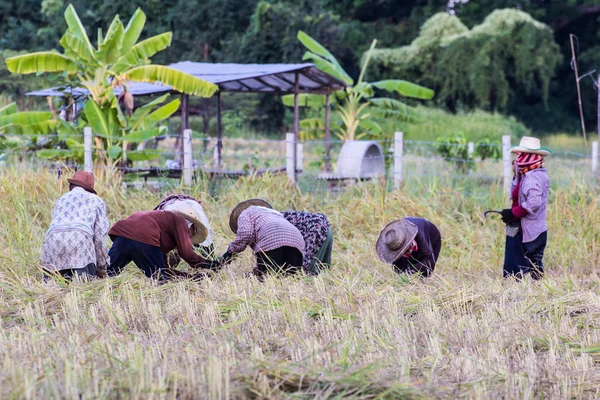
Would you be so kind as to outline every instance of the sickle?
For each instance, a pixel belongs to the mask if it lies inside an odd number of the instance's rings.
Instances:
[[[487,219],[488,214],[491,213],[496,213],[501,215],[501,211],[495,210],[487,210],[489,211],[485,211],[483,215],[485,216],[483,217]]]

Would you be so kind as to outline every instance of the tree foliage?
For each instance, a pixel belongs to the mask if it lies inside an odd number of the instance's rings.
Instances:
[[[413,40],[420,38],[415,44],[418,49],[425,49],[465,28],[472,34],[472,28],[481,24],[492,11],[504,8],[523,11],[554,30],[554,39],[561,46],[562,62],[550,85],[550,111],[544,111],[543,94],[515,91],[511,76],[505,76],[510,88],[506,110],[539,129],[570,128],[571,120],[575,130],[578,125],[578,111],[572,71],[569,66],[570,51],[568,33],[576,33],[579,39],[582,72],[600,68],[593,47],[597,45],[599,6],[596,0],[502,0],[468,1],[428,0],[206,0],[200,1],[164,0],[147,2],[142,5],[148,20],[140,41],[168,30],[173,32],[171,46],[153,57],[153,61],[162,64],[183,60],[215,62],[299,62],[304,52],[296,39],[296,32],[301,29],[331,50],[351,77],[356,79],[360,72],[361,58],[374,37],[381,47],[395,50],[386,54],[385,63],[396,65],[395,59],[404,60],[411,57],[433,57],[437,53],[429,51],[418,53],[410,45]],[[62,16],[69,3],[63,0],[0,0],[0,48],[4,51],[37,51],[56,48],[67,26]],[[111,0],[72,0],[83,25],[92,33],[110,24],[115,14],[131,17],[140,3]],[[274,132],[285,122],[281,104],[271,96],[257,96],[256,102],[244,102],[246,109],[236,103],[236,111],[255,116],[255,128]],[[46,84],[33,84],[34,76],[26,80],[6,81],[6,87],[23,108],[23,92]],[[595,89],[587,79],[582,85],[585,111],[590,123],[595,119]],[[432,23],[419,35],[420,27],[437,13],[442,13],[439,27]],[[432,87],[435,64],[419,83]],[[435,70],[440,75],[452,74],[457,67],[449,64],[445,70]],[[417,65],[411,63],[408,78],[413,79]],[[450,105],[464,101],[455,91],[456,102],[450,99]],[[477,104],[474,96],[467,97],[467,101]],[[253,109],[249,104],[261,104]],[[480,98],[487,96],[482,90]]]
[[[401,75],[421,82],[439,91],[436,102],[453,110],[460,108],[481,108],[493,111],[507,111],[510,102],[523,100],[548,102],[550,81],[560,60],[559,49],[549,28],[525,13],[514,9],[495,10],[480,24],[469,30],[457,17],[444,13],[436,14],[424,24],[419,35],[410,45],[395,49],[380,50],[372,56],[382,76]]]

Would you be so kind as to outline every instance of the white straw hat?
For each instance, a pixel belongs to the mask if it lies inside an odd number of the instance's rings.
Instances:
[[[199,244],[205,241],[208,235],[208,228],[202,221],[202,214],[201,207],[195,200],[181,200],[165,206],[164,211],[168,211],[175,212],[183,216],[187,220],[193,223],[195,229],[195,233],[191,238],[191,242],[194,244]]]
[[[528,153],[537,154],[545,157],[551,154],[550,150],[541,147],[540,141],[538,138],[523,136],[518,146],[511,147],[509,150],[512,153]]]

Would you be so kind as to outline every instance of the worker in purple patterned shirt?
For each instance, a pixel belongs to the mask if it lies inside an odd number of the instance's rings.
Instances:
[[[232,256],[245,250],[247,246],[251,247],[256,257],[257,263],[253,273],[260,279],[268,272],[294,273],[302,269],[305,243],[300,231],[284,218],[281,213],[273,209],[266,201],[259,199],[250,199],[238,204],[231,213],[229,223],[231,230],[236,234],[236,238],[229,246],[227,251],[222,258],[223,263],[229,262]]]
[[[506,224],[506,237],[504,267],[504,277],[515,277],[519,279],[528,274],[535,280],[541,279],[544,274],[543,257],[547,242],[546,209],[550,186],[548,174],[545,165],[545,158],[551,154],[549,150],[541,147],[540,139],[531,137],[522,137],[519,146],[511,147],[510,152],[517,153],[515,175],[511,187],[511,207],[501,211],[502,219]]]

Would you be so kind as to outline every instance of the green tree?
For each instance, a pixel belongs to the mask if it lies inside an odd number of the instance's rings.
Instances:
[[[469,30],[457,17],[444,13],[437,14],[424,24],[419,35],[410,45],[395,49],[379,50],[373,57],[379,73],[385,76],[401,74],[420,81],[438,91],[436,102],[453,110],[460,108],[481,108],[493,111],[507,111],[511,102],[540,101],[547,103],[551,80],[561,57],[550,29],[527,14],[513,9],[493,11],[482,23]]]

